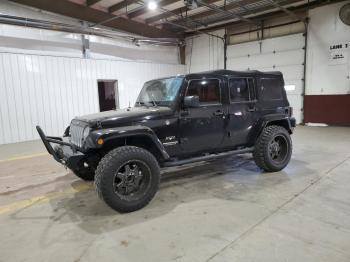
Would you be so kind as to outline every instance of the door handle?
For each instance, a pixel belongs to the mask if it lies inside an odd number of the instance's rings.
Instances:
[[[189,111],[185,110],[187,111],[181,111],[180,116],[185,117],[183,116],[188,116],[189,115]]]
[[[224,112],[220,110],[218,110],[213,113],[215,117],[216,116],[224,116]]]

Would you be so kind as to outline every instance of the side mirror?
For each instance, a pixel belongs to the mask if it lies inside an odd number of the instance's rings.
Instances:
[[[184,106],[188,108],[192,108],[199,107],[199,96],[186,96],[184,99]]]

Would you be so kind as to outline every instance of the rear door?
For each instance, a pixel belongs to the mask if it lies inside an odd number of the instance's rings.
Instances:
[[[228,117],[227,130],[228,134],[228,138],[225,142],[226,146],[234,146],[245,145],[248,141],[248,137],[253,125],[257,118],[256,111],[256,104],[255,79],[252,77],[233,77],[228,80],[228,84],[229,102],[227,110]]]
[[[225,116],[224,114],[222,101],[223,81],[218,78],[202,78],[200,79],[193,79],[189,80],[185,94],[185,96],[198,96],[200,104],[199,107],[193,108],[182,108],[180,115],[180,144],[183,151],[187,153],[191,153],[216,149],[222,145],[225,130],[224,125]]]

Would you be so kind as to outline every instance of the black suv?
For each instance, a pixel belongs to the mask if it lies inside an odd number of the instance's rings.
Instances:
[[[142,208],[154,197],[160,183],[160,168],[187,164],[192,162],[209,160],[233,154],[252,152],[257,165],[265,171],[274,172],[283,169],[290,160],[292,152],[292,144],[290,136],[295,126],[295,120],[292,116],[292,109],[289,105],[284,88],[284,81],[281,72],[267,72],[251,71],[241,72],[226,70],[213,71],[152,80],[145,83],[133,108],[129,108],[98,113],[74,118],[62,137],[47,137],[38,125],[37,130],[48,151],[56,160],[69,168],[79,177],[85,180],[95,180],[96,193],[112,208],[121,212],[129,212]],[[54,149],[51,144],[57,144]]]

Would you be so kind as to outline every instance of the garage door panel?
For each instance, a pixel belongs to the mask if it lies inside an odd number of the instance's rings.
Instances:
[[[293,116],[296,120],[296,123],[299,124],[301,123],[301,119],[303,118],[303,114],[302,109],[297,109],[293,107]]]
[[[246,57],[240,57],[233,59],[236,61],[244,61],[244,62],[249,64],[251,68],[252,67],[255,66],[254,67],[287,66],[291,65],[295,66],[302,65],[304,57],[304,51],[302,50],[290,50],[292,51],[276,53],[269,53],[265,54],[263,53],[258,55]]]
[[[264,71],[282,71],[285,81],[287,95],[291,106],[294,108],[294,114],[297,120],[297,124],[301,122],[302,116],[303,99],[302,95],[304,68],[304,36],[300,34],[293,35],[269,39],[263,40],[261,44],[258,41],[231,46],[228,49],[228,69],[235,70],[248,70],[246,69]]]
[[[302,94],[303,86],[303,81],[301,80],[285,80],[285,85],[287,94],[296,94],[300,95]],[[294,90],[290,90],[293,88],[294,88]]]
[[[301,109],[302,107],[302,99],[300,99],[300,94],[293,94],[287,93],[287,97],[290,104],[291,105],[292,105],[294,109]]]
[[[227,56],[228,58],[232,58],[246,56],[250,55],[259,54],[260,52],[260,46],[258,42],[248,42],[250,43],[246,43],[228,46],[227,49]]]
[[[301,49],[304,47],[305,43],[304,36],[301,34],[294,34],[296,35],[284,36],[285,37],[272,38],[264,40],[262,47],[262,52],[268,52],[279,51],[295,49]]]
[[[302,65],[304,58],[304,50],[302,49],[296,49],[286,52],[277,52],[273,55],[267,55],[266,57],[272,60],[269,62],[272,62],[276,64],[277,65]]]
[[[233,59],[228,59],[227,62],[227,67],[231,70],[247,70],[249,68],[250,62],[248,58],[239,57],[241,58]]]
[[[283,73],[285,81],[286,80],[302,80],[303,76],[303,65],[300,65],[296,66],[278,66],[274,69]]]
[[[239,63],[239,68],[245,68],[243,69],[254,68],[266,68],[270,67],[272,68],[290,66],[302,66],[304,55],[302,50],[292,50],[292,51],[273,54],[262,54],[254,56],[246,57],[239,57],[232,59],[228,59],[228,65],[230,69],[235,69]],[[230,67],[232,64],[232,68]]]

